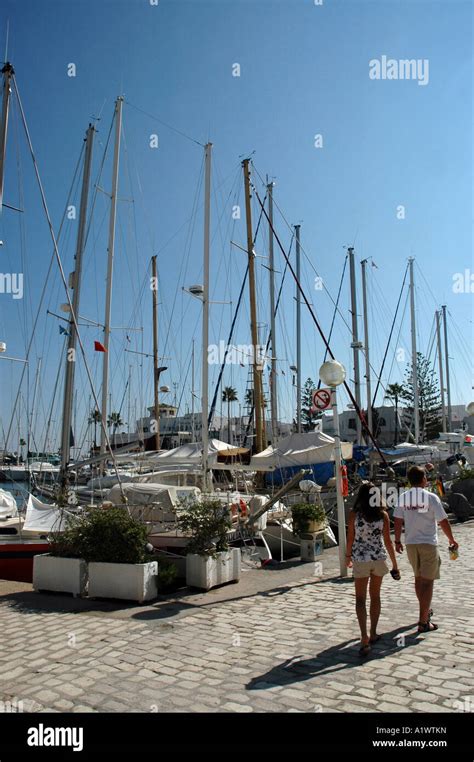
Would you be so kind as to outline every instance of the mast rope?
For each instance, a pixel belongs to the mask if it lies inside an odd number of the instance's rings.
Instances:
[[[198,140],[192,137],[172,126],[155,116],[137,106],[136,106],[129,101],[125,99],[124,100],[125,103],[132,108],[142,113],[150,118],[155,121],[163,125],[177,134],[200,146],[204,149],[205,144]]]
[[[215,411],[219,389],[231,343],[236,322],[241,304],[248,275],[249,267],[247,265],[238,300],[231,325],[223,359],[220,369],[216,385],[208,416],[208,430],[209,430]]]
[[[322,329],[318,320],[294,269],[285,252],[278,235],[271,224],[269,217],[261,201],[258,191],[254,187],[255,193],[279,247],[285,258],[288,262],[288,266],[307,307],[320,336],[324,343],[331,358],[335,360],[334,355]],[[370,430],[350,388],[348,383],[344,380],[343,384],[349,396],[363,427],[366,431],[385,466],[387,466],[387,462],[374,437]]]
[[[20,109],[24,129],[27,140],[41,197],[42,204],[54,250],[54,254],[59,270],[65,291],[71,317],[76,333],[77,338],[80,348],[95,404],[98,410],[100,409],[98,398],[96,394],[85,351],[69,291],[68,285],[59,251],[58,245],[51,219],[48,206],[36,159],[17,84],[15,75],[12,77],[13,82]],[[125,495],[118,471],[117,462],[111,446],[106,426],[106,422],[101,419],[101,424],[104,434],[107,447],[109,451],[120,487],[122,499],[125,504],[126,500]]]
[[[343,270],[337,296],[331,324],[330,329],[328,336],[328,343],[330,343],[335,322],[336,315],[338,310],[338,306],[342,288],[346,269],[348,260],[348,255],[346,255],[344,263]],[[328,352],[326,347],[323,359],[323,363],[326,361]],[[317,389],[320,389],[322,382],[319,378]]]
[[[373,396],[372,403],[372,408],[376,407],[375,406],[375,402],[379,387],[381,384],[381,378],[385,363],[387,357],[392,336],[396,321],[401,300],[406,281],[409,265],[407,264],[404,276],[402,285],[397,303],[396,309],[392,323],[383,359],[382,363],[377,379],[377,385]]]
[[[54,252],[51,258],[41,294],[37,311],[30,338],[26,351],[26,359],[28,362],[35,335],[37,326],[41,312],[49,281],[49,279],[54,261]],[[8,442],[13,424],[22,384],[26,373],[27,363],[25,363],[20,376],[20,380],[17,393],[13,407],[10,423],[8,428],[4,446],[7,451]],[[63,215],[58,232],[58,241],[60,239],[63,225],[65,220],[70,199],[72,194],[76,179],[76,175],[80,165],[84,148],[82,147],[74,174]]]

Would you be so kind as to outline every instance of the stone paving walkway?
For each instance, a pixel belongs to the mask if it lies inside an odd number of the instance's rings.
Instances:
[[[324,578],[311,576],[312,566],[297,567],[306,577],[290,574],[285,584],[269,584],[266,572],[265,590],[251,592],[247,581],[196,599],[195,605],[169,606],[169,618],[161,605],[129,608],[126,618],[96,610],[86,611],[61,595],[62,612],[57,610],[57,597],[11,592],[6,583],[1,583],[0,626],[3,646],[0,656],[0,697],[2,701],[23,702],[23,711],[232,712],[434,712],[474,711],[474,521],[453,527],[461,548],[458,561],[449,562],[445,537],[441,538],[442,578],[435,586],[434,610],[441,629],[425,635],[416,635],[417,608],[411,574],[405,554],[401,560],[402,580],[398,583],[389,578],[383,584],[383,607],[379,630],[385,635],[366,660],[359,659],[353,580],[339,581],[335,573],[338,558],[334,550],[323,555]],[[42,599],[41,609],[31,605],[32,595]],[[248,573],[258,585],[258,569]],[[56,605],[44,605],[48,599]]]

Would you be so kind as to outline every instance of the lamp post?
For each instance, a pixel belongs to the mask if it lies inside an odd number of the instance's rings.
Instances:
[[[202,359],[202,379],[201,400],[202,404],[201,419],[202,458],[203,480],[204,491],[209,492],[212,488],[212,480],[209,467],[209,433],[208,416],[209,412],[208,395],[208,387],[209,365],[208,355],[209,347],[208,335],[209,331],[209,304],[227,304],[230,302],[210,302],[208,293],[209,289],[208,285],[209,265],[208,257],[209,253],[209,238],[208,221],[205,226],[206,230],[205,234],[207,255],[205,255],[204,271],[206,276],[204,285],[199,284],[193,285],[188,288],[183,287],[183,291],[202,301],[203,305],[203,336]],[[210,181],[209,176],[206,169],[206,186]],[[207,159],[206,166],[207,167],[210,159]],[[206,149],[206,159],[209,155]]]
[[[341,471],[342,459],[336,389],[344,381],[346,374],[344,366],[336,360],[328,360],[320,367],[319,374],[321,381],[331,389],[331,403],[333,414],[335,450],[336,491],[337,497],[338,533],[340,572],[341,577],[347,577],[346,554],[346,535],[345,512],[344,501],[342,493]]]

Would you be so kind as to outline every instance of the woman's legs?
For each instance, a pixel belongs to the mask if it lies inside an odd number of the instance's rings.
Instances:
[[[368,576],[363,578],[355,578],[356,612],[361,633],[361,640],[362,646],[367,646],[369,643],[369,638],[367,632],[367,615],[366,604],[367,588],[369,580]]]
[[[380,593],[383,577],[371,574],[369,587],[370,601],[370,639],[374,641],[377,637],[377,626],[381,609],[381,604]]]

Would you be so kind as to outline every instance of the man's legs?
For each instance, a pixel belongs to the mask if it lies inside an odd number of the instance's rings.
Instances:
[[[419,622],[423,624],[427,623],[429,618],[429,613],[433,594],[434,580],[424,578],[418,575],[415,579],[415,589],[419,604],[420,611],[419,618]]]
[[[420,608],[419,619],[419,623],[427,628],[426,631],[438,629],[433,623],[429,623],[429,615],[433,593],[434,580],[439,578],[439,572],[440,560],[437,546],[433,546],[428,544],[416,544],[412,545],[407,545],[407,555],[415,575],[415,589]]]

